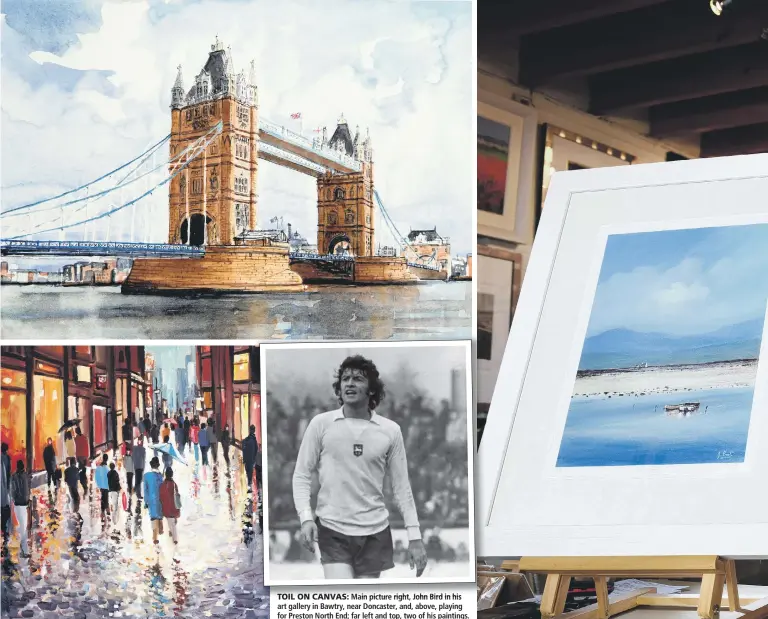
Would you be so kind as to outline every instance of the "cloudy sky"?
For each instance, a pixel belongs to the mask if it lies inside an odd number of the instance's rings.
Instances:
[[[624,328],[640,332],[655,332],[676,335],[691,335],[707,333],[731,325],[764,317],[768,300],[768,224],[749,225],[613,235],[608,239],[587,335],[595,335],[611,329]]]
[[[305,135],[325,124],[331,133],[341,112],[352,127],[369,127],[374,147],[376,187],[400,230],[435,226],[442,235],[451,237],[456,253],[471,252],[471,215],[475,197],[470,2],[375,0],[117,0],[4,0],[2,22],[2,103],[3,209],[55,194],[90,181],[139,154],[170,131],[170,90],[181,63],[187,88],[204,64],[216,35],[230,48],[238,72],[255,59],[262,117],[296,130],[301,127],[288,116],[301,111]],[[314,179],[262,161],[259,172],[260,226],[270,227],[269,218],[279,215],[314,242],[316,231],[316,187]],[[163,187],[138,213],[135,228],[151,230],[150,237],[136,232],[136,240],[167,240],[167,190]],[[129,219],[112,220],[111,238],[128,234]],[[103,237],[105,223],[89,233]]]

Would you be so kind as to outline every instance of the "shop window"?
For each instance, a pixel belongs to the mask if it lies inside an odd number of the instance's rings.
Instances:
[[[239,407],[241,420],[240,427],[241,432],[239,438],[240,441],[248,436],[249,432],[250,418],[249,394],[240,394],[240,405]]]
[[[250,364],[249,359],[250,355],[248,351],[247,352],[239,353],[234,356],[233,380],[236,382],[246,382],[250,380]]]
[[[52,357],[58,359],[63,359],[64,353],[64,346],[41,346],[39,347],[35,347],[36,351],[47,356]]]
[[[256,427],[256,437],[259,444],[261,444],[261,405],[260,394],[251,394],[251,404],[250,423]]]
[[[93,420],[94,424],[93,437],[94,446],[99,446],[105,444],[107,440],[107,410],[105,407],[97,406],[93,406]],[[122,417],[118,420],[118,424],[122,424]]]
[[[74,346],[75,356],[79,358],[90,359],[91,357],[91,346]]]
[[[213,408],[212,398],[212,394],[211,391],[207,390],[203,392],[203,399],[204,409],[209,410]]]
[[[210,384],[212,379],[211,358],[203,358],[201,362],[201,368],[202,382],[205,384]]]
[[[57,433],[63,421],[63,409],[64,405],[63,392],[63,381],[59,378],[36,375],[34,379],[34,429],[32,437],[33,447],[33,470],[44,470],[43,451],[48,437],[53,438],[59,454],[63,445],[60,440],[63,436]]]
[[[95,349],[95,360],[97,364],[103,367],[106,367],[108,360],[108,347],[104,346],[96,346]]]
[[[201,353],[204,354],[210,354],[211,352],[211,346],[200,346]]]
[[[118,354],[118,359],[120,363],[125,363],[125,354],[124,350],[120,350]]]
[[[75,369],[76,371],[75,376],[76,382],[81,383],[91,383],[91,367],[82,365],[77,365]]]
[[[26,444],[26,433],[27,429],[26,414],[26,393],[13,391],[8,389],[1,389],[0,394],[0,405],[2,412],[2,417],[0,423],[0,431],[1,441],[9,445],[8,454],[11,460],[12,473],[16,468],[17,459],[26,462],[27,455]],[[6,377],[6,369],[3,369],[3,383]]]
[[[10,388],[26,389],[26,372],[6,368],[0,368],[0,379],[3,389]]]

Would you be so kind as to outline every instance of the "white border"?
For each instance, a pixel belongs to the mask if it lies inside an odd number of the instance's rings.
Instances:
[[[681,554],[679,550],[659,548],[661,538],[678,534],[687,539],[689,549],[694,538],[711,540],[715,553],[746,558],[756,556],[757,539],[765,540],[768,526],[756,522],[737,524],[712,523],[687,526],[635,526],[603,527],[598,531],[593,527],[559,527],[543,525],[516,528],[490,527],[490,522],[504,464],[536,339],[545,335],[538,332],[571,198],[575,194],[623,189],[681,185],[740,180],[768,181],[768,154],[606,168],[554,174],[549,190],[500,372],[505,380],[498,380],[478,457],[477,510],[479,556],[654,554]],[[550,502],[554,510],[562,510],[567,497],[539,496],[523,496],[521,502]],[[704,514],[712,502],[729,501],[729,496],[701,496],[701,509]],[[723,212],[737,212],[728,220],[732,224],[738,223],[738,204],[723,204]],[[605,493],[611,490],[603,484],[601,488],[581,488],[586,501],[591,492]],[[735,520],[739,519],[739,497],[732,497]],[[764,476],[754,490],[759,496]],[[516,471],[514,475],[524,479],[526,471]],[[761,353],[767,348],[764,338]],[[753,410],[753,419],[761,411]],[[652,495],[645,500],[653,501]]]
[[[420,341],[398,342],[354,341],[320,343],[305,343],[265,344],[260,347],[261,354],[262,428],[263,477],[264,545],[264,582],[266,586],[318,586],[341,585],[355,588],[359,585],[423,584],[442,583],[473,583],[476,579],[474,558],[475,554],[474,469],[474,425],[472,379],[472,353],[471,342],[467,340],[455,341]],[[415,578],[351,579],[289,580],[273,580],[270,571],[269,486],[268,422],[267,373],[268,362],[267,355],[270,350],[288,350],[340,348],[351,348],[360,350],[382,348],[434,348],[436,347],[450,347],[463,348],[465,353],[465,370],[467,406],[467,449],[469,508],[469,528],[467,572],[465,576],[447,578],[431,577]]]

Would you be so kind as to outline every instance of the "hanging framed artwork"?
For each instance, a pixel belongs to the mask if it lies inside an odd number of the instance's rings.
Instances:
[[[635,156],[619,149],[582,135],[578,132],[564,129],[553,125],[548,124],[543,126],[544,138],[542,181],[540,205],[544,203],[553,174],[557,172],[631,165],[636,160]]]
[[[718,555],[731,558],[768,557],[768,494],[761,492],[768,469],[768,224],[768,154],[587,170],[553,176],[493,396],[478,457],[479,556],[565,556]],[[568,509],[553,509],[553,498]]]
[[[521,279],[522,256],[509,250],[480,244],[477,249],[478,261],[478,293],[477,302],[478,320],[477,343],[477,398],[478,406],[490,404],[513,316]]]
[[[521,193],[521,163],[523,159],[524,134],[526,130],[526,114],[530,117],[531,111],[526,109],[522,105],[509,101],[504,101],[505,109],[479,101],[477,121],[477,183],[478,233],[485,236],[511,241],[518,241],[519,232],[515,231],[518,206]],[[519,109],[520,113],[512,112]]]

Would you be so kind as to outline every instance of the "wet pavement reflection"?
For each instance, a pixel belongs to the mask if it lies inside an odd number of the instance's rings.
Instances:
[[[125,476],[118,459],[122,489],[117,513],[101,516],[99,492],[90,470],[87,493],[80,487],[80,511],[76,511],[65,484],[57,488],[35,487],[30,515],[30,559],[20,557],[18,536],[13,532],[8,547],[3,550],[2,571],[3,617],[76,617],[82,619],[113,616],[132,617],[269,617],[268,591],[263,584],[263,539],[260,528],[261,492],[248,493],[239,452],[233,455],[229,469],[220,457],[215,465],[201,466],[190,451],[185,456],[188,466],[174,462],[174,475],[181,497],[181,516],[178,522],[179,544],[174,546],[166,520],[159,544],[152,544],[152,525],[142,500],[126,494]]]

